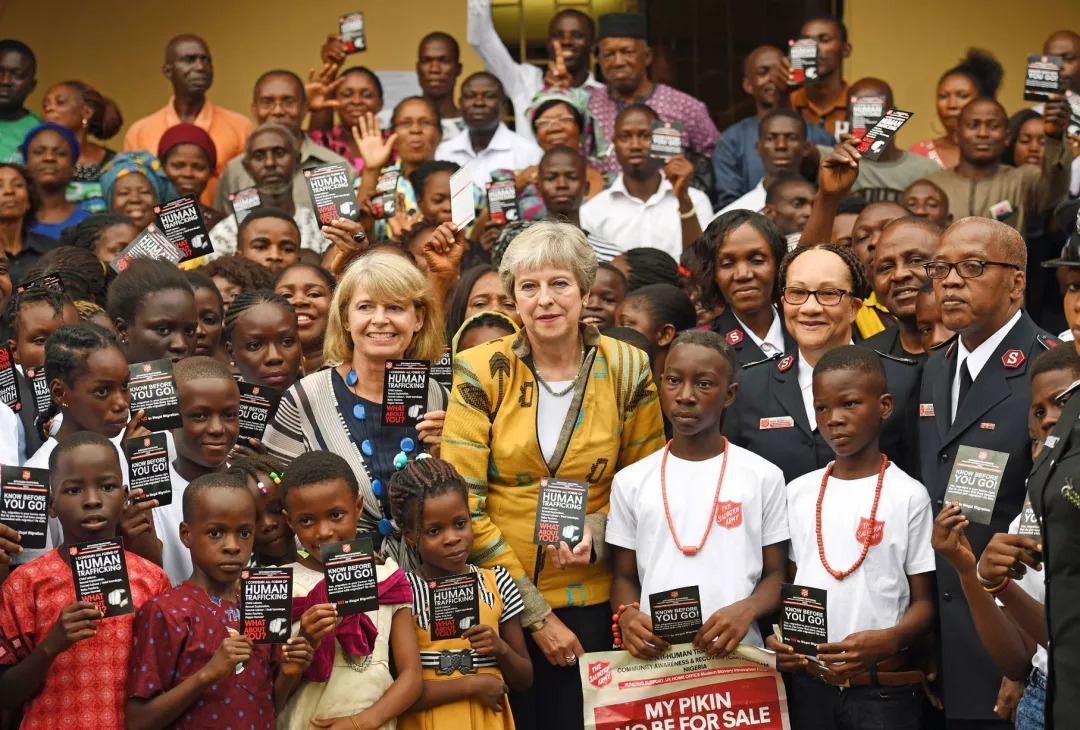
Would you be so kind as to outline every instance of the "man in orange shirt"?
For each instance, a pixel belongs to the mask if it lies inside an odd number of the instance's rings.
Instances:
[[[186,34],[174,37],[167,45],[162,73],[173,85],[173,96],[164,107],[136,121],[129,128],[123,143],[124,151],[140,149],[153,152],[157,150],[159,141],[168,128],[181,123],[193,123],[206,131],[214,142],[217,154],[217,165],[212,179],[202,195],[201,203],[212,205],[218,177],[229,160],[243,152],[245,140],[254,128],[253,122],[243,115],[216,105],[205,96],[213,81],[213,63],[207,44],[198,36]]]
[[[793,91],[790,96],[791,107],[797,111],[811,124],[819,126],[835,136],[837,122],[846,121],[848,104],[848,86],[843,77],[842,62],[850,55],[852,48],[848,42],[846,26],[834,16],[823,15],[812,17],[803,23],[800,32],[800,38],[813,38],[818,44],[818,82],[806,84]]]

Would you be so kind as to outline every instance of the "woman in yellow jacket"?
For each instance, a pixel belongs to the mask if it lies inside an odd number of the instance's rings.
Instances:
[[[453,463],[469,485],[475,540],[471,562],[484,567],[504,566],[515,579],[525,604],[522,619],[535,669],[533,690],[511,694],[510,701],[518,728],[580,728],[583,724],[578,658],[584,652],[611,649],[609,594],[611,574],[604,538],[612,475],[618,470],[661,448],[664,441],[662,417],[646,353],[600,334],[595,327],[578,323],[584,299],[596,276],[596,258],[581,229],[567,223],[541,222],[525,230],[507,248],[498,271],[505,291],[514,299],[523,323],[523,331],[462,352],[455,360],[453,385],[442,439],[442,458]],[[540,483],[544,477],[587,482],[586,526],[580,543],[540,549],[534,542]]]

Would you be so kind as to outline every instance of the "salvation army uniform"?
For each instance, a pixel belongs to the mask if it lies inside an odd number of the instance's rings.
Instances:
[[[817,429],[812,406],[812,369],[803,362],[794,348],[791,355],[771,358],[744,366],[738,375],[739,392],[733,404],[725,413],[722,431],[732,442],[758,454],[781,468],[788,482],[833,461],[834,454]],[[913,451],[912,411],[918,390],[919,373],[915,361],[880,354],[890,389],[894,396],[894,413],[883,425],[880,447],[889,458],[907,471],[915,471],[917,464]]]
[[[826,469],[819,469],[791,481],[786,488],[791,542],[789,558],[798,565],[794,584],[826,590],[828,642],[838,642],[857,632],[888,629],[897,625],[909,608],[911,599],[908,577],[935,571],[935,556],[931,546],[932,512],[929,498],[923,485],[890,462],[885,470],[875,512],[875,495],[879,473],[852,481],[829,476],[821,505],[821,530],[819,538],[815,517]],[[860,687],[860,681],[853,682],[854,702],[919,717],[923,692],[912,684],[918,681],[918,674],[885,676],[884,671],[911,673],[918,663],[911,657],[889,658],[879,666],[881,687]],[[793,710],[804,718],[836,703],[837,691],[809,675],[801,672],[793,677],[795,697],[803,696],[804,702],[793,702]],[[842,572],[859,565],[852,573],[838,581],[822,563],[822,548],[830,569]],[[861,564],[857,563],[868,540],[870,546]]]
[[[928,360],[928,355],[924,353],[910,353],[903,348],[898,327],[890,327],[864,340],[862,344],[881,353],[914,360],[921,364]]]
[[[920,393],[918,425],[921,479],[928,489],[935,513],[940,510],[957,451],[961,445],[1008,453],[1008,458],[989,526],[972,522],[964,531],[975,555],[980,555],[994,533],[1006,532],[1010,522],[1021,510],[1025,496],[1025,479],[1031,467],[1030,444],[1027,427],[1027,413],[1030,406],[1030,386],[1027,367],[1037,354],[1057,345],[1057,340],[1042,332],[1022,309],[1000,330],[964,359],[974,362],[958,374],[961,343],[955,337],[947,347],[933,353],[924,367]],[[981,645],[956,572],[939,555],[937,586],[945,701],[949,719],[994,719],[993,710],[1002,675]],[[957,380],[975,366],[969,390],[952,418],[952,402],[960,393]]]
[[[791,335],[787,332],[780,314],[774,310],[774,319],[763,341],[743,325],[731,310],[729,307],[701,329],[707,329],[722,335],[727,343],[732,346],[736,353],[737,364],[741,367],[753,362],[761,361],[774,355],[795,351],[797,346]]]
[[[635,551],[641,590],[640,611],[649,613],[649,595],[693,585],[699,587],[702,617],[705,622],[714,611],[749,597],[762,577],[762,548],[789,539],[783,476],[778,468],[757,455],[729,442],[723,453],[702,461],[683,460],[662,449],[617,472],[613,477],[610,508],[605,539],[610,544]],[[755,622],[743,642],[762,646],[762,637]]]
[[[1080,398],[1073,394],[1065,404],[1056,427],[1046,440],[1026,483],[1033,509],[1041,524],[1044,573],[1034,575],[1045,582],[1045,602],[1049,643],[1046,727],[1061,730],[1074,727],[1080,712],[1080,693],[1075,691],[1076,676],[1080,676],[1080,581],[1077,577],[1077,568],[1080,564],[1080,502],[1075,485],[1080,484]]]

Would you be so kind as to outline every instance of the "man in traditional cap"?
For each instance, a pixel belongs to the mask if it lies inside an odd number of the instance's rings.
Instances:
[[[616,117],[627,106],[636,102],[644,103],[656,111],[662,121],[682,124],[683,153],[691,160],[711,157],[718,135],[718,130],[710,118],[705,104],[692,96],[661,83],[655,83],[648,78],[648,68],[652,61],[652,51],[647,42],[647,29],[644,15],[629,13],[608,13],[598,19],[598,58],[607,87],[593,91],[589,107],[609,141],[614,139]],[[601,159],[596,167],[612,176],[619,174],[620,167],[613,145],[608,154]]]

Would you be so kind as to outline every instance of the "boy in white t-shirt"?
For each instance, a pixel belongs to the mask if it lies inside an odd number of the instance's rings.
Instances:
[[[717,333],[694,330],[679,336],[670,347],[658,390],[664,412],[675,433],[667,447],[614,474],[606,540],[615,553],[611,603],[618,615],[618,637],[625,648],[638,658],[655,658],[670,646],[654,634],[648,596],[688,587],[698,587],[703,625],[693,638],[692,645],[711,654],[728,654],[741,642],[763,645],[756,621],[777,611],[786,560],[788,532],[782,471],[752,452],[728,443],[719,428],[724,410],[736,397],[734,350]]]
[[[765,646],[778,651],[778,669],[795,672],[791,682],[790,713],[793,728],[834,728],[841,730],[918,728],[922,726],[922,674],[906,651],[933,628],[935,558],[930,542],[932,523],[930,499],[924,486],[887,460],[878,447],[881,427],[894,408],[880,357],[867,348],[851,345],[830,350],[816,364],[813,374],[813,403],[818,429],[837,457],[830,465],[793,480],[786,486],[794,584],[826,590],[828,641],[817,646],[817,657],[825,666],[813,663],[770,634]]]

